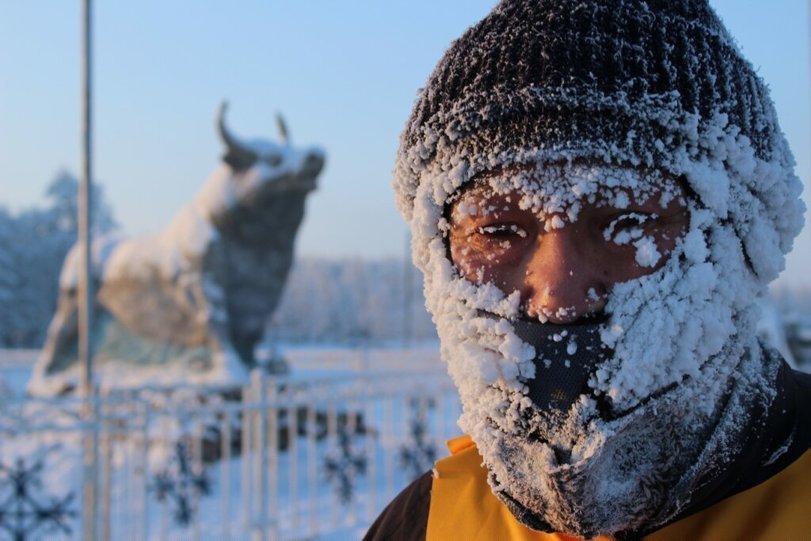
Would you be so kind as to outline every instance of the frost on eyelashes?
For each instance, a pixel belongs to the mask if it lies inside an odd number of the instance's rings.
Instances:
[[[618,245],[628,244],[632,240],[638,239],[644,232],[641,227],[623,228],[617,228],[621,222],[634,221],[637,226],[641,226],[651,219],[656,219],[656,215],[649,215],[633,212],[628,213],[623,214],[611,221],[603,232],[603,238],[607,241],[612,241]]]

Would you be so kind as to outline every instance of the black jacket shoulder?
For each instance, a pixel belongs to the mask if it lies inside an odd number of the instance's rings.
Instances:
[[[430,497],[433,478],[431,472],[426,472],[402,491],[383,511],[364,536],[364,541],[424,541],[426,537],[427,522],[430,505]]]

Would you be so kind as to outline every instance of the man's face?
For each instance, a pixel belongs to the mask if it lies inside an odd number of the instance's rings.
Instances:
[[[670,177],[653,177],[640,189],[618,187],[593,193],[562,205],[546,205],[531,198],[526,191],[498,183],[502,178],[517,173],[507,171],[480,177],[452,203],[450,209],[450,250],[453,263],[463,277],[474,283],[493,283],[506,294],[520,290],[522,312],[529,317],[560,324],[571,323],[582,317],[600,312],[613,285],[649,274],[663,266],[687,227],[689,220],[683,188]]]
[[[741,426],[736,413],[771,368],[747,354],[758,344],[740,331],[754,319],[749,307],[755,292],[736,231],[700,197],[705,172],[689,170],[681,178],[661,171],[586,160],[509,165],[463,180],[476,172],[460,166],[419,191],[413,226],[417,258],[425,271],[426,303],[433,314],[450,374],[458,388],[463,408],[458,424],[476,443],[495,493],[521,522],[537,530],[564,531],[582,537],[661,523],[671,518],[718,456],[731,452]],[[746,378],[736,379],[749,358]],[[688,180],[697,197],[687,196]]]

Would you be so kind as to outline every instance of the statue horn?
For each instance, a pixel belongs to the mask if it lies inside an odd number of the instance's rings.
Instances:
[[[229,132],[225,125],[225,114],[228,104],[225,99],[220,105],[217,122],[218,131],[222,140],[226,147],[226,151],[224,159],[229,165],[238,169],[249,167],[257,158],[256,153],[243,145]]]
[[[285,145],[289,143],[289,133],[284,119],[280,113],[276,113],[276,120],[279,132],[279,137],[281,141]]]

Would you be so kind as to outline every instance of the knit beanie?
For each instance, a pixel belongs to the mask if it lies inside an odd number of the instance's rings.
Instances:
[[[504,0],[486,17],[451,45],[421,92],[401,138],[393,180],[400,212],[411,222],[417,188],[427,180],[435,184],[435,203],[480,172],[514,164],[589,160],[640,168],[655,168],[686,179],[692,190],[723,219],[730,218],[741,241],[775,245],[763,258],[750,257],[753,269],[763,282],[772,280],[782,268],[783,257],[802,225],[801,183],[793,171],[793,160],[777,122],[768,91],[705,0],[590,0],[574,2],[562,0]],[[687,174],[703,162],[710,168],[735,169],[740,183],[719,196],[717,174]]]

